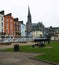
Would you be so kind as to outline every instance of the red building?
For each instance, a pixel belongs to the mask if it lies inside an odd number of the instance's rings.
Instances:
[[[8,35],[13,36],[14,34],[14,20],[11,13],[10,13],[6,15],[4,15],[4,31],[6,35]]]

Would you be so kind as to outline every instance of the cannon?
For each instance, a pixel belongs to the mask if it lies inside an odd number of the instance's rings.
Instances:
[[[50,41],[50,38],[37,38],[33,40],[35,41],[33,42],[46,42],[47,41],[49,45]]]
[[[46,42],[48,42],[49,45],[50,41],[50,38],[37,38],[33,40],[35,41],[33,42],[36,42],[36,44],[32,45],[32,47],[39,46],[40,47],[44,47]]]

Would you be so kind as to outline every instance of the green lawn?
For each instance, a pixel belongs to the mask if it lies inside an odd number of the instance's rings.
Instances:
[[[59,63],[59,41],[54,41],[49,44],[46,44],[46,47],[42,48],[38,47],[33,48],[30,46],[20,46],[20,47],[19,51],[22,52],[26,52],[39,53],[43,53],[43,55],[36,56],[35,58],[49,61],[57,63]],[[0,51],[7,52],[13,52],[15,50],[13,48],[9,48],[9,49],[0,50]],[[50,48],[45,48],[47,47],[52,47]]]

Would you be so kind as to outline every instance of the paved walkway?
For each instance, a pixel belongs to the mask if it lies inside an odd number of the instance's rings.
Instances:
[[[19,46],[28,45],[32,45],[36,43],[33,42],[29,42],[25,43],[12,43],[9,45],[0,45],[0,49],[11,48],[13,48],[15,44],[19,44]]]
[[[52,65],[41,61],[33,60],[35,59],[31,59],[29,58],[37,55],[39,54],[36,53],[26,53],[14,52],[6,52],[8,53],[4,52],[0,52],[0,65]]]

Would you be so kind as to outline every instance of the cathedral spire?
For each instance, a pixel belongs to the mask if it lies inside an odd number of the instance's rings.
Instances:
[[[28,17],[30,15],[31,17],[30,11],[30,7],[28,5]]]
[[[29,5],[28,8],[28,13],[26,26],[28,34],[29,36],[32,30],[32,22],[30,10]]]
[[[27,15],[28,19],[28,22],[31,22],[31,15],[29,5],[28,7],[28,17]]]

